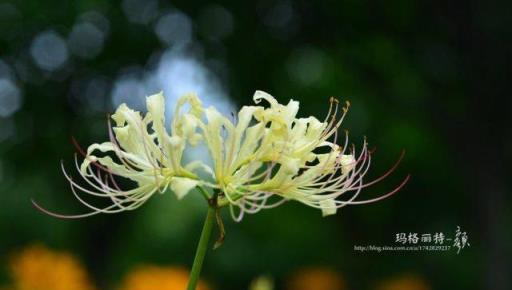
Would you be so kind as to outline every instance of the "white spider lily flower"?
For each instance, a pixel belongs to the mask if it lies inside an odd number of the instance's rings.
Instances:
[[[324,215],[335,214],[336,210],[346,205],[368,203],[382,199],[394,193],[408,180],[406,179],[396,190],[375,199],[359,201],[355,200],[363,188],[385,177],[389,172],[377,180],[368,184],[363,184],[363,178],[371,163],[366,141],[356,159],[355,148],[347,150],[348,136],[346,133],[343,146],[336,144],[338,129],[347,111],[349,104],[342,108],[342,113],[338,112],[338,102],[332,98],[329,112],[323,122],[314,117],[296,118],[300,103],[292,100],[286,105],[279,104],[271,95],[257,90],[253,99],[257,104],[266,99],[271,107],[251,106],[243,106],[234,121],[222,115],[212,106],[204,110],[204,118],[198,117],[196,121],[202,132],[205,142],[209,149],[214,165],[213,170],[216,186],[220,193],[219,205],[229,205],[234,219],[240,221],[245,213],[254,213],[266,208],[272,208],[288,200],[295,200],[312,207],[320,209]]]
[[[64,174],[70,183],[72,191],[78,200],[93,211],[80,215],[60,215],[45,210],[34,202],[35,206],[48,214],[65,218],[77,218],[102,213],[114,213],[136,209],[157,192],[164,193],[168,188],[180,199],[187,195],[193,188],[198,187],[210,204],[218,207],[229,206],[234,219],[239,222],[246,213],[255,213],[263,209],[275,207],[291,199],[321,210],[324,216],[335,214],[338,209],[346,205],[371,203],[385,198],[395,193],[407,182],[409,176],[394,190],[379,197],[367,200],[356,200],[362,189],[381,180],[391,173],[402,159],[403,154],[392,168],[382,176],[369,183],[363,183],[363,178],[370,168],[371,156],[365,140],[359,154],[354,146],[348,147],[348,133],[345,132],[343,144],[337,144],[338,130],[348,110],[349,102],[340,111],[338,101],[331,97],[329,111],[323,122],[314,117],[298,118],[299,102],[292,100],[286,105],[279,104],[273,96],[257,90],[253,98],[256,104],[265,99],[271,106],[245,106],[231,119],[220,114],[214,107],[203,108],[197,96],[188,95],[179,99],[172,119],[169,134],[165,124],[165,100],[162,93],[146,97],[148,113],[144,116],[122,104],[112,116],[116,126],[109,125],[110,142],[90,145],[86,152],[79,149],[86,159],[80,165],[75,155],[75,165],[87,187],[78,183],[63,169]],[[187,146],[194,146],[203,141],[208,148],[213,164],[213,169],[198,160],[183,166],[182,157]],[[97,207],[82,198],[79,192],[94,196],[107,198],[113,203],[105,207]],[[215,182],[203,180],[194,172],[200,169],[210,174]],[[123,189],[116,183],[118,178],[126,179],[133,184],[130,189]],[[217,193],[211,197],[204,187],[208,187]],[[186,103],[189,108],[187,112],[181,112]]]
[[[169,187],[179,199],[183,198],[190,190],[203,183],[193,171],[197,164],[182,167],[182,157],[187,143],[197,144],[202,136],[195,133],[196,120],[199,115],[201,105],[197,97],[190,95],[182,97],[178,101],[171,125],[171,134],[168,134],[165,124],[165,100],[163,94],[159,93],[146,98],[147,113],[144,117],[138,112],[131,109],[125,104],[119,106],[112,118],[116,124],[112,129],[109,122],[109,131],[110,141],[104,143],[91,145],[84,154],[85,158],[80,166],[75,155],[75,166],[88,186],[83,186],[72,179],[62,166],[64,174],[70,183],[72,191],[76,198],[92,211],[81,215],[62,215],[51,213],[35,204],[38,208],[52,215],[65,218],[75,218],[88,216],[100,213],[115,213],[138,208],[156,192],[164,193]],[[97,207],[86,201],[78,192],[110,199],[112,204],[106,207]],[[116,179],[120,177],[127,180],[133,184],[131,189],[121,189]],[[189,112],[184,113],[180,111],[187,102],[190,106]]]

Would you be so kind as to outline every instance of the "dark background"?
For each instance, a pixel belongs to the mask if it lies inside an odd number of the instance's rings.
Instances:
[[[38,241],[52,248],[72,252],[83,261],[99,289],[112,289],[136,264],[190,265],[206,208],[200,199],[190,197],[178,202],[172,194],[158,195],[137,211],[64,222],[42,214],[31,206],[30,197],[59,212],[78,213],[86,211],[74,200],[58,165],[61,158],[70,167],[74,150],[69,138],[73,136],[84,146],[107,139],[106,117],[122,100],[138,108],[143,96],[165,89],[148,80],[165,56],[188,60],[187,68],[201,72],[184,80],[174,76],[166,80],[172,88],[187,82],[183,90],[198,90],[199,96],[213,105],[230,100],[234,108],[251,103],[255,89],[265,90],[284,103],[291,98],[301,101],[300,116],[325,116],[330,95],[353,103],[343,127],[350,130],[351,139],[357,146],[365,135],[376,150],[370,179],[385,171],[405,148],[407,156],[393,175],[364,193],[370,197],[394,188],[408,172],[413,176],[405,188],[392,198],[375,204],[343,208],[335,217],[322,218],[319,211],[291,202],[279,208],[248,216],[240,223],[233,223],[226,214],[227,239],[223,247],[207,256],[203,277],[218,289],[245,289],[251,280],[262,273],[274,277],[279,290],[291,272],[306,266],[324,266],[337,270],[347,282],[347,289],[371,289],[377,281],[405,273],[421,276],[434,289],[510,289],[511,225],[509,180],[511,149],[511,99],[509,87],[512,48],[510,6],[489,1],[261,1],[175,2],[131,0],[117,1],[82,0],[78,1],[13,1],[0,3],[0,266],[7,264],[9,253]],[[467,232],[471,246],[458,255],[454,252],[356,252],[353,245],[394,245],[396,232],[441,233],[452,236],[457,225]],[[0,268],[3,283],[9,284],[8,266]]]

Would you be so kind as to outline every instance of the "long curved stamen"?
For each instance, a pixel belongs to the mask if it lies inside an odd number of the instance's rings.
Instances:
[[[232,203],[232,205],[230,205],[230,213],[234,221],[239,222],[243,219],[244,213],[244,209],[245,208],[238,206],[239,211],[240,211],[238,215],[234,212],[235,210],[235,206],[234,207]],[[239,205],[236,203],[235,203],[235,205]]]
[[[73,215],[66,215],[55,213],[46,209],[38,204],[34,199],[31,199],[31,203],[34,204],[32,205],[42,212],[50,216],[63,219],[78,219],[92,216],[98,214],[100,213],[98,212],[92,212],[83,214]]]
[[[377,183],[381,181],[392,173],[398,166],[402,160],[405,155],[405,150],[402,150],[402,151],[398,159],[393,166],[389,169],[382,175],[374,180],[363,185],[363,188],[366,187],[370,186]]]
[[[373,199],[360,201],[356,201],[351,203],[351,204],[358,205],[371,203],[379,201],[387,198],[393,195],[397,192],[404,187],[409,180],[410,179],[410,175],[407,175],[401,183],[393,190],[388,193],[385,194]],[[362,186],[358,188],[361,189],[365,186]]]

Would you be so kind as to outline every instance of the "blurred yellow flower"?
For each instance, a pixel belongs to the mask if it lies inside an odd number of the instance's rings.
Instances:
[[[287,284],[287,290],[340,290],[346,289],[344,281],[340,274],[332,270],[327,268],[315,267],[305,268],[293,273]]]
[[[186,289],[189,277],[189,273],[186,269],[179,267],[167,267],[146,266],[136,269],[127,276],[122,285],[121,290],[181,290]],[[200,281],[197,287],[197,290],[208,290],[210,289],[204,282]]]
[[[249,290],[274,290],[274,284],[273,279],[267,276],[260,276],[258,277],[252,281],[249,287]]]
[[[379,290],[429,290],[431,289],[426,282],[422,279],[416,276],[412,275],[403,276],[383,281],[377,285],[376,289]]]
[[[13,287],[17,290],[90,290],[95,289],[92,285],[84,268],[73,256],[68,253],[62,252],[54,252],[40,245],[33,245],[23,250],[12,258],[10,262],[10,268],[13,280]]]

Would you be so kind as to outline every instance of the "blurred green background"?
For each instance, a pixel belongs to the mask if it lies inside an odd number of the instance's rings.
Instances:
[[[54,249],[70,252],[83,262],[97,289],[115,289],[131,269],[144,264],[190,266],[206,209],[202,200],[191,195],[179,203],[171,193],[155,196],[138,211],[69,221],[46,216],[32,207],[30,198],[55,211],[73,214],[85,211],[73,197],[59,167],[61,159],[71,169],[74,148],[69,139],[73,136],[84,146],[107,139],[106,115],[123,102],[144,111],[144,96],[164,90],[170,109],[179,95],[193,90],[208,104],[218,105],[225,113],[252,102],[252,95],[257,88],[271,93],[283,103],[292,98],[301,101],[301,116],[325,116],[330,95],[353,103],[343,127],[350,130],[351,141],[360,146],[364,135],[376,150],[368,181],[386,170],[405,148],[407,156],[392,176],[363,193],[369,197],[392,190],[408,172],[413,176],[405,188],[391,198],[373,205],[346,207],[338,215],[322,219],[320,212],[292,202],[278,208],[246,216],[240,224],[225,216],[227,236],[223,247],[208,254],[202,277],[215,289],[247,289],[249,282],[261,274],[273,277],[277,289],[286,289],[290,275],[305,267],[320,267],[334,270],[345,280],[345,289],[373,289],[382,280],[406,274],[420,277],[433,289],[511,289],[510,265],[512,236],[509,185],[511,146],[510,82],[512,53],[510,4],[481,1],[454,2],[446,1],[224,1],[208,2],[145,0],[104,1],[83,0],[75,1],[1,1],[0,5],[0,286],[11,283],[9,264],[12,254],[36,242]],[[454,252],[355,252],[354,245],[394,245],[397,232],[435,233],[440,231],[452,237],[457,225],[467,232],[471,246],[458,253]]]

